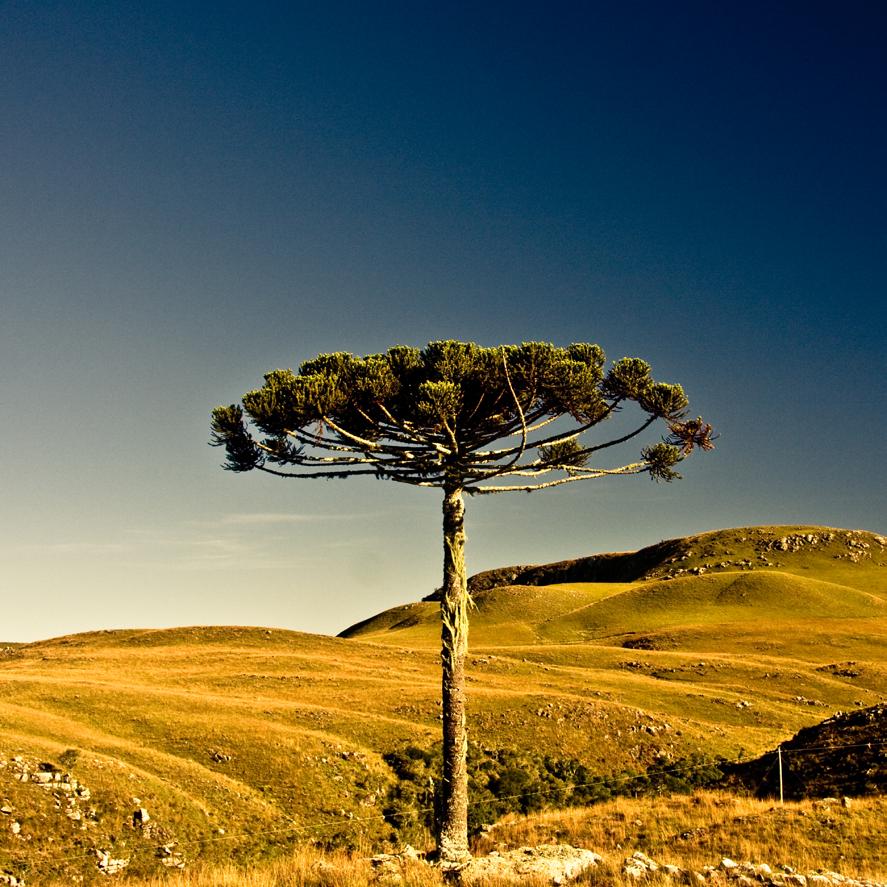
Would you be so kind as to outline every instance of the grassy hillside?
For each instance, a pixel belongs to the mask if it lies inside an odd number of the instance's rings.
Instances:
[[[586,809],[559,810],[528,816],[508,815],[476,841],[473,850],[479,855],[520,846],[563,843],[593,848],[604,857],[601,865],[576,883],[625,887],[638,881],[621,873],[622,861],[636,850],[651,855],[660,863],[700,871],[726,857],[743,860],[765,861],[772,866],[789,865],[800,872],[823,869],[882,884],[887,880],[887,855],[882,847],[883,823],[887,814],[887,797],[863,798],[847,807],[836,801],[789,802],[783,806],[719,792],[701,792],[688,796],[637,799],[620,798]],[[382,882],[365,853],[321,852],[314,848],[303,848],[273,863],[246,867],[228,864],[196,865],[176,874],[136,881],[142,887],[359,887]],[[440,871],[418,862],[405,859],[394,870],[402,872],[404,887],[442,887]],[[522,887],[548,887],[550,880],[522,879]],[[484,887],[514,887],[514,881],[484,881]],[[655,879],[652,884],[677,884],[679,880]],[[60,887],[70,881],[59,880],[44,887]]]
[[[843,530],[814,526],[769,526],[721,530],[663,541],[634,552],[610,553],[541,565],[503,567],[473,575],[469,581],[469,590],[475,592],[510,584],[539,585],[579,582],[630,582],[642,579],[673,577],[685,574],[697,575],[711,570],[781,568],[797,574],[815,570],[819,578],[841,583],[843,576],[862,582],[867,575],[878,585],[873,574],[854,570],[852,565],[867,562],[883,565],[885,537],[863,531]]]
[[[382,811],[396,778],[391,756],[410,748],[429,750],[439,734],[438,627],[435,603],[421,602],[390,610],[335,638],[258,628],[203,628],[102,632],[0,648],[0,868],[19,875],[100,878],[96,850],[129,861],[127,872],[151,872],[181,858],[243,860],[270,855],[307,840],[330,846],[376,846],[395,836]],[[887,626],[886,539],[862,532],[783,527],[725,531],[662,544],[632,561],[642,574],[607,582],[560,581],[545,585],[500,586],[476,581],[469,678],[471,734],[489,750],[516,748],[583,763],[596,777],[699,754],[755,755],[834,711],[876,704],[887,695]],[[147,824],[133,824],[133,812],[144,807],[151,817]],[[566,573],[553,564],[542,576],[562,580]]]

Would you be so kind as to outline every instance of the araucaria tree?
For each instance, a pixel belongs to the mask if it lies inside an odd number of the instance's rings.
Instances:
[[[383,354],[356,357],[346,353],[322,354],[302,364],[298,371],[276,370],[267,374],[263,386],[244,395],[241,405],[220,406],[212,413],[212,444],[227,448],[226,468],[239,473],[255,469],[283,478],[343,478],[364,475],[443,491],[444,570],[440,608],[442,629],[443,794],[437,841],[443,867],[455,872],[468,862],[465,677],[470,602],[464,554],[463,496],[539,490],[590,480],[645,474],[664,482],[679,477],[675,467],[696,448],[711,449],[711,427],[699,418],[686,418],[688,402],[680,385],[653,381],[646,361],[624,357],[605,371],[605,356],[597,344],[575,344],[563,348],[539,342],[488,348],[456,341],[439,341],[420,349],[397,345]],[[611,468],[597,462],[612,448],[638,437],[661,419],[668,434],[640,450],[639,458]],[[637,426],[608,440],[592,439],[590,432],[631,402],[640,410]]]

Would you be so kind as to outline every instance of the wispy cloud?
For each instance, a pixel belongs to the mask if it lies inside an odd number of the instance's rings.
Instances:
[[[214,519],[189,521],[188,525],[205,528],[226,528],[282,526],[286,525],[337,522],[342,522],[356,520],[363,520],[380,516],[376,514],[344,512],[332,514],[314,514],[283,512],[245,512],[243,513],[230,513]]]
[[[27,543],[16,546],[17,550],[21,552],[38,554],[42,556],[105,556],[115,554],[125,553],[132,550],[133,546],[126,543],[78,541],[70,542],[46,543]]]
[[[325,561],[335,551],[359,546],[365,539],[351,532],[334,532],[331,525],[352,521],[374,521],[381,514],[355,513],[317,515],[287,512],[232,512],[210,520],[192,520],[175,523],[162,528],[120,527],[118,539],[92,540],[67,540],[15,544],[15,551],[30,559],[50,560],[54,562],[86,563],[97,560],[109,565],[170,570],[221,570],[249,566],[251,570],[291,569]],[[292,526],[307,527],[312,524],[319,525],[309,552],[290,549]],[[0,549],[11,549],[0,540]]]
[[[257,513],[238,513],[223,515],[217,523],[222,526],[241,526],[308,523],[320,520],[341,519],[349,515],[320,516],[307,514],[279,512],[261,512]]]

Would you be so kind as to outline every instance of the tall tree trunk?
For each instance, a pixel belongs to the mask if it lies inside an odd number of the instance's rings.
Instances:
[[[468,612],[469,602],[464,554],[464,509],[461,484],[454,483],[445,485],[443,507],[444,560],[443,591],[441,601],[442,639],[443,786],[438,839],[440,862],[443,869],[458,878],[458,871],[470,861],[471,857],[468,847],[467,820],[468,809],[466,712],[465,703],[465,661],[468,639]]]

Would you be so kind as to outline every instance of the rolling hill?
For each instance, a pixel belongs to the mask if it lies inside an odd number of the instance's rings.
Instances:
[[[149,871],[195,859],[244,859],[267,856],[304,840],[339,846],[381,842],[395,834],[383,814],[397,777],[391,761],[407,749],[431,750],[439,731],[437,611],[434,601],[419,601],[381,613],[334,638],[263,628],[193,628],[99,632],[0,648],[0,872],[99,878],[102,860],[126,859],[129,872]],[[887,694],[887,539],[870,533],[813,527],[767,527],[721,531],[665,542],[635,553],[603,555],[550,565],[511,567],[474,576],[469,697],[471,734],[491,755],[504,748],[532,750],[556,760],[579,762],[595,775],[615,774],[699,754],[734,756],[757,754],[834,712],[876,705]]]

